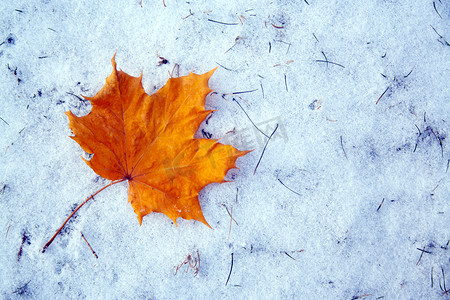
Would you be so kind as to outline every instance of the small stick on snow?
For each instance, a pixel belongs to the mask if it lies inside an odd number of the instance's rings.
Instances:
[[[9,223],[7,230],[5,234],[4,241],[6,240],[8,233],[10,229],[10,225],[11,226]]]
[[[331,61],[325,60],[316,60],[316,62],[320,62],[332,64],[340,67],[344,68],[346,67],[342,65]]]
[[[435,196],[434,195],[435,190],[439,187],[439,182],[432,191],[431,194],[431,196]]]
[[[328,66],[328,64],[333,64],[339,66],[343,68],[346,68],[343,65],[329,61],[324,52],[322,50],[321,52],[323,56],[324,56],[325,60],[316,60],[316,62],[323,62],[327,64],[327,68]]]
[[[422,257],[424,253],[432,254],[431,253],[431,252],[425,250],[426,246],[424,246],[423,249],[417,248],[416,249],[422,252],[417,263],[416,262],[416,266],[418,265],[421,260]]]
[[[216,64],[228,71],[234,71],[230,69],[216,62]]]
[[[190,8],[189,11],[189,15],[187,15],[187,16],[182,18],[182,20],[184,20],[193,15],[194,15],[191,10]]]
[[[6,124],[9,126],[9,123],[5,121],[1,116],[0,119],[1,120]]]
[[[88,100],[83,99],[77,95],[74,94],[70,92],[67,92],[65,93],[73,96],[79,99],[80,101],[85,102]]]
[[[431,287],[432,289],[434,285],[433,274],[433,267],[431,267]]]
[[[17,288],[13,293],[14,294],[23,295],[27,291],[27,287],[28,285],[31,281],[30,279],[26,284],[22,286]]]
[[[381,207],[384,202],[385,198],[383,198],[381,203],[380,204],[377,209],[377,213],[379,211]]]
[[[291,43],[288,43],[288,47],[286,53],[287,55],[290,49]]]
[[[287,186],[278,178],[276,179],[285,187],[292,192],[300,196],[302,195],[297,192],[293,190]]]
[[[419,133],[419,136],[422,134],[418,126],[416,124],[415,126],[417,129]]]
[[[287,78],[285,73],[284,75],[284,79],[286,92],[287,91],[288,92]]]
[[[277,29],[282,29],[285,27],[283,26],[278,26],[272,23],[271,24],[272,26]]]
[[[230,271],[225,285],[226,287],[228,283],[232,272],[233,266],[233,253],[231,253],[231,264]]]
[[[443,36],[439,34],[435,28],[431,25],[430,25],[434,31],[439,37],[439,38],[443,38]]]
[[[433,6],[436,12],[441,19],[442,19],[442,17],[438,11],[436,7],[436,4],[434,0],[433,2]]]
[[[404,78],[406,78],[412,73],[413,69],[411,69],[411,71],[406,75],[404,75]]]
[[[287,256],[295,261],[297,259],[294,258],[285,251],[284,250],[284,254],[288,255]]]
[[[238,36],[235,38],[235,41],[233,45],[226,51],[223,53],[225,54],[230,51],[233,47],[237,45],[237,44],[240,39],[244,39],[242,37]],[[241,23],[243,22],[239,19],[241,22]]]
[[[227,212],[233,222],[234,221],[236,224],[237,225],[238,225],[237,221],[232,217],[232,215],[228,209],[224,204],[221,205],[225,207]]]
[[[448,289],[446,288],[445,275],[443,267],[441,266],[442,275],[443,279],[443,288],[442,286],[440,282],[439,281],[440,288],[443,292],[443,295],[449,295],[450,291],[450,289]]]
[[[437,135],[431,127],[430,130],[438,141],[440,145],[441,149],[442,156],[443,158],[443,149],[442,140],[440,136],[439,135],[439,131]]]
[[[323,55],[327,64],[327,68],[328,66],[328,62],[329,62],[324,52],[322,50],[321,52]]]
[[[220,24],[225,25],[237,25],[240,23],[229,23],[218,21],[211,19],[206,19],[211,22]]]
[[[89,243],[82,232],[80,232],[83,239],[86,243],[89,248],[95,257],[97,260],[98,258],[98,256]]]
[[[353,296],[352,300],[361,299],[372,295],[370,294],[366,294],[362,295],[359,295],[361,296],[357,295]]]
[[[25,231],[23,234],[22,240],[18,253],[17,257],[17,261],[19,262],[22,255],[23,250],[23,246],[25,242],[27,242],[29,238],[28,237]]]
[[[181,263],[177,266],[175,271],[174,276],[177,275],[178,270],[184,265],[187,265],[186,272],[187,273],[191,267],[191,270],[192,268],[194,272],[194,276],[195,278],[198,274],[198,273],[200,266],[200,258],[198,250],[197,251],[197,258],[194,257],[194,253],[190,254],[188,254],[187,258]]]
[[[247,117],[257,130],[265,136],[270,139],[271,138],[267,135],[256,126],[254,122],[253,122],[249,116],[240,104],[234,97],[233,100],[234,101],[235,101],[243,111]]]
[[[389,88],[388,86],[386,89],[381,95],[378,99],[376,103],[377,105],[381,99],[388,90]]]
[[[237,94],[250,93],[258,90],[256,89],[252,89],[254,90],[243,91],[237,92],[233,92],[230,94],[237,95]]]
[[[344,155],[347,160],[348,160],[348,158],[345,150],[343,144],[343,139],[341,135],[340,137],[340,142]]]
[[[229,244],[230,234],[231,236],[231,231],[232,221],[234,220],[232,216],[233,206],[231,206],[231,213],[229,213],[230,217],[229,233],[228,234],[227,244]],[[228,209],[227,210],[228,212]]]
[[[277,123],[276,127],[272,133],[269,137],[264,147],[258,162],[255,168],[253,175],[255,175],[257,169],[261,161],[266,148],[268,144],[268,143],[278,128],[279,125]]]
[[[319,42],[319,40],[318,39],[314,33],[312,33],[317,42]]]

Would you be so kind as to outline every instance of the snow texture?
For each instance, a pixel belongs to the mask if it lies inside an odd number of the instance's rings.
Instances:
[[[130,0],[126,1],[2,0],[0,8],[0,298],[7,299],[449,299],[450,280],[449,144],[450,6],[448,0],[424,1],[390,0],[348,1],[224,1]],[[109,182],[97,176],[79,157],[85,154],[71,138],[65,111],[70,110],[79,115],[87,114],[91,108],[79,95],[93,96],[103,85],[112,68],[110,61],[115,52],[119,68],[136,77],[143,72],[143,86],[149,94],[156,92],[174,74],[201,73],[220,66],[209,82],[215,92],[207,98],[207,108],[217,110],[199,129],[198,136],[205,135],[253,152],[238,160],[239,169],[231,170],[226,177],[234,182],[208,185],[199,195],[205,217],[213,230],[198,222],[179,219],[178,228],[163,214],[146,215],[140,227],[127,198],[127,183],[121,183],[104,190],[78,212],[44,254],[40,250],[76,205]],[[268,139],[252,125],[250,118],[267,137],[277,128],[254,175],[253,173]],[[190,255],[192,268],[184,264],[175,275],[176,267]],[[86,238],[99,258],[94,256],[81,234]]]

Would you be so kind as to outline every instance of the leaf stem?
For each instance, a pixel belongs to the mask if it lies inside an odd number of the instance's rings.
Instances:
[[[89,197],[76,208],[69,216],[62,225],[56,232],[50,240],[46,243],[41,252],[44,253],[46,250],[51,244],[56,237],[66,224],[71,218],[82,206],[99,193],[105,189],[117,183],[119,183],[126,180],[125,178],[117,181],[113,181],[109,184],[103,187],[97,191]]]

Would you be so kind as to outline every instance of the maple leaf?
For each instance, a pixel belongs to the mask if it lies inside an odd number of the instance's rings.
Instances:
[[[79,206],[59,229],[61,230],[70,217],[85,203],[100,191],[114,184],[127,180],[129,184],[128,191],[128,199],[137,215],[140,225],[144,216],[152,212],[163,213],[175,222],[178,217],[198,220],[210,227],[203,215],[197,195],[206,185],[216,182],[222,183],[229,169],[234,168],[236,159],[250,151],[240,151],[230,145],[223,145],[214,140],[193,137],[198,128],[212,110],[205,110],[205,98],[212,91],[207,84],[215,69],[201,75],[191,73],[187,76],[176,78],[170,78],[164,86],[151,96],[145,93],[141,83],[142,77],[134,77],[116,69],[115,55],[111,60],[114,70],[107,79],[104,87],[93,97],[83,97],[92,103],[92,111],[85,116],[78,117],[68,110],[69,125],[74,135],[72,138],[88,153],[93,155],[91,159],[85,161],[99,176],[113,181],[95,193]],[[59,231],[44,248],[45,250]]]

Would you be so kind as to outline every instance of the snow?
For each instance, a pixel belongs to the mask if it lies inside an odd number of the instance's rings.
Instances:
[[[448,135],[450,59],[450,6],[448,1],[412,1],[392,0],[360,1],[177,1],[173,0],[157,1],[7,1],[0,3],[0,103],[0,294],[3,299],[29,298],[40,299],[447,299],[450,286],[449,152],[447,142]],[[147,215],[140,226],[128,201],[125,182],[108,188],[83,207],[44,254],[41,249],[75,206],[106,184],[79,158],[85,154],[71,138],[65,110],[80,115],[89,113],[90,106],[79,101],[78,95],[94,96],[112,70],[110,60],[116,51],[117,67],[136,77],[142,72],[145,91],[152,94],[164,84],[177,63],[181,74],[202,73],[220,65],[209,84],[217,93],[207,97],[207,108],[217,110],[201,128],[216,138],[244,150],[252,149],[226,177],[234,182],[209,185],[199,194],[203,212],[212,230],[201,223],[179,219],[177,228],[164,214]],[[176,267],[198,252],[201,260],[197,276],[185,265],[175,274]],[[266,148],[258,169],[253,173],[268,139],[254,128],[235,98],[255,124],[268,136],[279,126]],[[93,256],[81,233],[99,257]],[[169,63],[157,66],[161,55]]]

